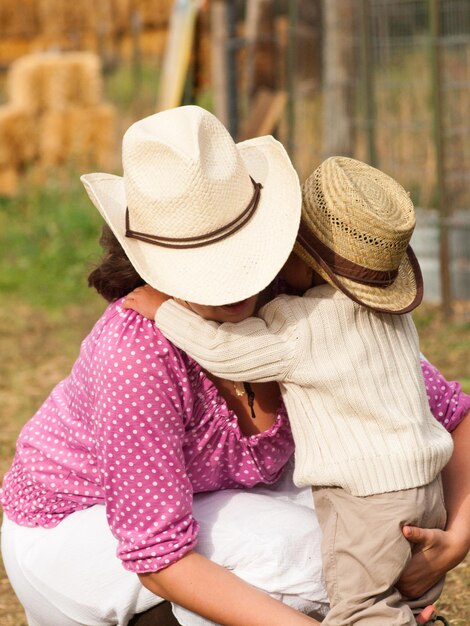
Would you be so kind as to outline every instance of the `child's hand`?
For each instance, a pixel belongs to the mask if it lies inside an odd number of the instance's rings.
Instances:
[[[145,285],[137,288],[126,296],[122,306],[126,309],[132,309],[149,319],[153,320],[159,307],[167,300],[171,297],[155,289],[148,285]]]

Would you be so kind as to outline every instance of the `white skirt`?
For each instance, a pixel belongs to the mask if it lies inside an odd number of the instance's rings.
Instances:
[[[9,579],[26,612],[29,626],[126,626],[131,617],[156,605],[163,600],[142,586],[136,574],[125,570],[116,556],[117,543],[107,524],[104,506],[97,505],[85,510],[73,513],[52,529],[22,527],[4,517],[2,532],[2,556]],[[326,613],[327,598],[322,579],[320,548],[321,534],[315,514],[310,489],[299,490],[292,484],[291,467],[277,485],[258,487],[248,490],[230,490],[196,495],[194,499],[194,514],[201,527],[196,550],[212,560],[226,567],[245,580],[301,611]],[[179,622],[185,626],[209,626],[211,622],[175,605],[173,609]]]

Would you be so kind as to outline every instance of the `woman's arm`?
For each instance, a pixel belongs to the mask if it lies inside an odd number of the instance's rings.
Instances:
[[[460,554],[456,554],[455,566],[462,560],[470,549],[470,420],[470,411],[453,432],[454,450],[452,458],[442,473],[446,506],[448,515],[446,530],[452,533],[461,547]]]
[[[465,558],[470,548],[470,411],[452,433],[454,441],[454,451],[451,459],[442,473],[448,520],[445,531],[405,526],[403,532],[406,538],[414,544],[416,550],[410,563],[397,585],[401,592],[408,597],[417,597],[421,595],[443,576],[448,571],[453,568]]]
[[[297,611],[248,584],[229,571],[195,552],[189,552],[181,559],[167,568],[157,572],[139,575],[140,580],[145,587],[157,595],[181,605],[194,612],[223,626],[319,626],[319,622]]]
[[[403,527],[404,534],[414,545],[414,553],[410,563],[404,572],[397,586],[407,597],[418,597],[428,589],[447,572],[464,559],[469,549],[470,517],[469,507],[470,459],[468,448],[470,433],[470,397],[462,392],[461,385],[455,381],[447,381],[431,363],[422,357],[421,362],[430,408],[435,418],[442,423],[445,428],[453,433],[454,445],[453,456],[442,473],[448,518],[446,531],[435,529],[422,529],[410,526]]]

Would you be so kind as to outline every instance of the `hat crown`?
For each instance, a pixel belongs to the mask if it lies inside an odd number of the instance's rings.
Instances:
[[[322,242],[340,256],[360,266],[387,272],[398,268],[407,250],[415,225],[415,214],[413,204],[408,194],[399,183],[380,171],[364,163],[345,157],[331,157],[323,162],[304,184],[303,188],[304,204],[304,213],[308,214],[308,223]]]
[[[253,193],[253,184],[231,136],[217,118],[204,109],[194,106],[187,106],[161,112],[138,121],[127,130],[123,140],[123,171],[130,226],[134,230],[156,236],[174,238],[197,237],[222,227],[240,215],[249,203]]]
[[[145,282],[172,296],[195,303],[216,306],[241,301],[261,291],[275,278],[291,251],[298,231],[301,207],[301,193],[298,176],[284,147],[271,136],[259,137],[236,144],[221,123],[201,107],[190,106],[166,110],[135,123],[126,133],[123,143],[124,176],[98,172],[83,175],[81,179],[93,203],[98,209],[137,272]]]

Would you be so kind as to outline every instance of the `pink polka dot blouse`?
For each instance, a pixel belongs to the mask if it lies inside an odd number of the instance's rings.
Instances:
[[[80,354],[69,376],[56,386],[46,401],[20,433],[12,466],[4,478],[0,501],[8,517],[20,525],[53,527],[72,512],[97,504],[105,504],[111,530],[118,541],[118,555],[126,569],[136,572],[156,571],[173,563],[194,547],[197,541],[198,525],[192,514],[192,493],[275,482],[293,451],[293,442],[284,408],[281,403],[275,423],[269,430],[255,436],[244,436],[239,429],[236,417],[199,365],[167,341],[154,324],[132,311],[122,309],[120,300],[108,307],[82,345]],[[431,411],[451,431],[470,409],[470,398],[462,393],[459,383],[448,383],[433,366],[422,361]]]
[[[80,354],[69,376],[57,386],[36,414],[24,427],[19,437],[14,462],[4,480],[1,501],[8,517],[21,525],[53,527],[69,514],[98,503],[105,504],[109,525],[118,542],[118,555],[127,569],[137,572],[155,571],[170,564],[195,546],[199,526],[192,516],[192,497],[195,492],[250,486],[275,481],[294,449],[285,410],[281,407],[274,425],[267,431],[254,436],[244,436],[239,429],[237,419],[200,367],[168,342],[152,322],[131,311],[123,310],[119,302],[109,306],[81,347]]]

